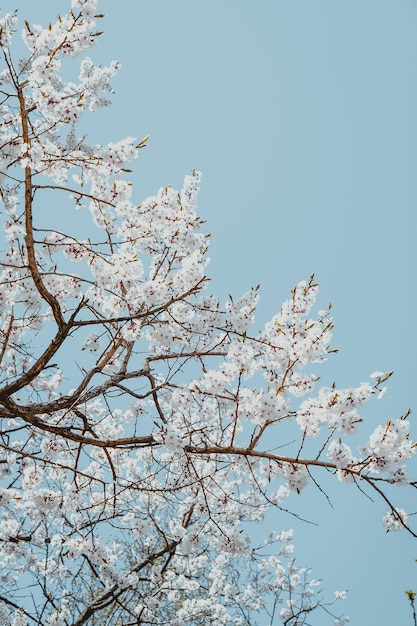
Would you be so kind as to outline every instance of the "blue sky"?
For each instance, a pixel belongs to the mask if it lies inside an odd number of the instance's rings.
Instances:
[[[169,183],[178,188],[192,167],[203,171],[200,211],[212,236],[209,273],[213,278],[211,289],[225,298],[260,283],[262,297],[257,326],[274,314],[295,283],[315,272],[321,287],[320,308],[332,301],[335,325],[334,346],[341,350],[325,367],[316,369],[325,382],[347,386],[367,379],[373,370],[396,370],[387,395],[365,412],[372,425],[400,415],[409,407],[417,409],[415,394],[416,223],[417,167],[417,3],[413,0],[212,0],[205,2],[186,0],[103,0],[99,7],[108,16],[99,26],[105,32],[91,57],[104,65],[114,58],[122,61],[112,108],[90,115],[85,129],[90,140],[105,143],[131,134],[139,139],[150,133],[149,147],[141,152],[134,175],[137,202]],[[333,509],[312,489],[294,505],[320,526],[297,524],[296,545],[299,560],[313,567],[315,577],[324,577],[327,589],[349,588],[350,594],[346,610],[353,624],[408,625],[411,621],[404,590],[417,585],[417,544],[403,534],[386,535],[380,521],[386,506],[371,503],[353,488],[329,486]],[[46,1],[5,0],[2,10],[19,9],[22,19],[46,23],[69,6],[67,0]],[[413,511],[417,507],[397,489],[394,494],[398,503]],[[277,517],[270,525],[289,527],[294,521]]]

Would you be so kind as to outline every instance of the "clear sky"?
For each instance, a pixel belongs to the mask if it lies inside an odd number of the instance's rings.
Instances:
[[[85,129],[90,140],[103,143],[129,135],[141,138],[150,133],[150,143],[134,166],[137,203],[167,183],[181,188],[183,176],[193,168],[203,170],[200,211],[212,236],[209,273],[213,277],[212,290],[225,298],[260,283],[262,297],[258,325],[274,314],[294,284],[314,272],[321,286],[320,309],[332,301],[335,325],[334,344],[341,351],[323,368],[316,368],[324,382],[348,386],[367,379],[373,370],[396,370],[385,398],[365,411],[372,426],[402,414],[408,407],[415,408],[414,436],[417,440],[417,401],[415,397],[416,326],[417,74],[417,2],[413,0],[101,0],[100,9],[108,15],[99,28],[106,31],[91,57],[102,64],[118,59],[123,65],[114,83],[117,92],[112,108],[90,115]],[[417,587],[417,543],[403,534],[385,534],[380,519],[386,508],[379,503],[372,504],[355,489],[329,484],[333,510],[314,488],[293,501],[296,509],[320,526],[297,524],[295,542],[299,561],[312,566],[315,577],[324,577],[328,590],[348,588],[351,595],[345,609],[354,625],[411,626],[411,613],[403,590]],[[45,24],[67,9],[70,0],[4,0],[2,11],[18,8],[22,18]],[[396,502],[409,510],[417,510],[417,496],[413,503],[395,489]],[[278,528],[293,526],[294,521],[277,516],[269,521]]]

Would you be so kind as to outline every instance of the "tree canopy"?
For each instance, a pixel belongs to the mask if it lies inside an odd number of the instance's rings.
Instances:
[[[346,624],[335,603],[347,596],[342,589],[327,599],[310,570],[297,564],[285,514],[287,497],[313,483],[321,492],[320,475],[329,473],[336,483],[355,483],[359,490],[385,501],[387,531],[404,529],[416,537],[406,512],[392,501],[388,486],[415,487],[404,466],[414,453],[406,414],[376,427],[370,436],[361,439],[363,405],[383,395],[391,372],[375,372],[356,387],[320,386],[316,369],[333,351],[331,310],[316,307],[318,288],[314,275],[294,286],[282,307],[260,331],[252,330],[259,295],[257,287],[223,304],[210,291],[206,272],[209,238],[196,208],[201,175],[197,170],[186,176],[181,191],[166,187],[139,203],[129,180],[129,164],[148,141],[129,138],[113,143],[91,146],[77,129],[83,115],[106,105],[117,63],[101,68],[86,55],[101,34],[96,0],[72,0],[70,11],[45,27],[24,22],[23,37],[28,56],[16,63],[10,47],[18,13],[9,13],[0,19],[0,44],[2,52],[0,185],[5,222],[0,284],[0,566],[0,616],[3,624],[24,625],[235,624],[308,624],[312,612],[321,611],[321,623]],[[251,538],[251,527],[261,523],[271,507],[282,513],[281,526],[259,546]],[[66,61],[80,56],[78,83],[64,79]]]

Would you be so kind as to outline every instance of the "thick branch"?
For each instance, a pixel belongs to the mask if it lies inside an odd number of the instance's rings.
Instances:
[[[21,407],[15,403],[9,398],[3,402],[4,406],[9,410],[9,417],[19,417],[32,426],[40,430],[54,434],[75,442],[102,448],[119,448],[158,445],[152,436],[136,437],[129,437],[117,439],[98,439],[78,434],[69,427],[63,427],[49,424],[30,412],[30,407]]]
[[[26,232],[25,239],[28,258],[28,263],[32,278],[36,288],[43,299],[48,303],[52,310],[56,323],[60,329],[65,328],[65,321],[58,301],[47,289],[41,277],[36,260],[35,249],[33,234],[33,226],[32,203],[33,199],[32,172],[30,166],[25,166],[25,224]],[[18,97],[19,101],[22,126],[22,139],[28,148],[30,144],[30,140],[28,124],[28,114],[26,108],[23,92],[21,86],[17,86]]]
[[[65,340],[73,326],[74,320],[80,309],[84,306],[84,302],[80,302],[77,308],[71,316],[69,321],[62,326],[60,326],[56,335],[51,341],[46,349],[30,369],[28,369],[19,379],[0,389],[0,401],[5,406],[7,406],[6,402],[7,398],[32,382],[45,368],[50,360],[55,354],[61,346]]]
[[[269,459],[279,464],[302,465],[306,467],[314,466],[323,468],[331,471],[335,473],[339,468],[336,464],[317,459],[305,459],[290,457],[284,457],[268,452],[254,450],[251,448],[242,448],[215,446],[204,448],[191,446],[187,446],[183,449],[188,453],[202,455],[206,454],[211,455],[239,456]],[[400,521],[403,526],[412,536],[417,538],[417,534],[403,521],[388,497],[376,483],[377,480],[385,480],[380,478],[369,476],[364,473],[359,469],[353,467],[343,468],[351,474],[354,480],[364,480],[386,503],[391,510],[394,516]]]

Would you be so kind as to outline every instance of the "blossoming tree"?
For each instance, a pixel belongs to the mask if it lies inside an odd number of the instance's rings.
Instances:
[[[209,291],[205,271],[208,240],[195,209],[201,174],[193,171],[179,193],[168,186],[138,205],[126,176],[126,165],[146,143],[129,138],[113,144],[91,146],[77,134],[77,124],[84,113],[109,104],[105,96],[118,64],[100,68],[85,53],[96,42],[97,0],[73,0],[70,11],[45,28],[25,22],[23,37],[29,54],[16,65],[10,47],[18,15],[9,12],[0,20],[1,71],[1,197],[5,216],[0,285],[0,565],[0,623],[12,625],[185,624],[304,624],[312,611],[323,611],[319,623],[345,624],[333,603],[346,595],[341,591],[327,601],[307,569],[298,566],[293,556],[292,531],[279,528],[260,548],[253,545],[242,524],[262,522],[268,509],[284,510],[286,497],[313,481],[320,489],[320,472],[332,473],[336,482],[350,482],[384,500],[388,511],[383,521],[388,530],[404,528],[413,534],[405,510],[395,507],[384,487],[389,484],[412,486],[404,466],[414,451],[406,415],[376,428],[366,442],[354,450],[347,440],[361,428],[360,408],[376,394],[383,394],[387,374],[379,372],[356,388],[315,387],[318,380],[311,368],[323,361],[331,349],[332,320],[328,309],[312,313],[318,290],[313,276],[297,285],[278,313],[258,332],[250,330],[259,295],[255,289],[223,305]],[[61,78],[61,63],[81,55],[78,83]]]

